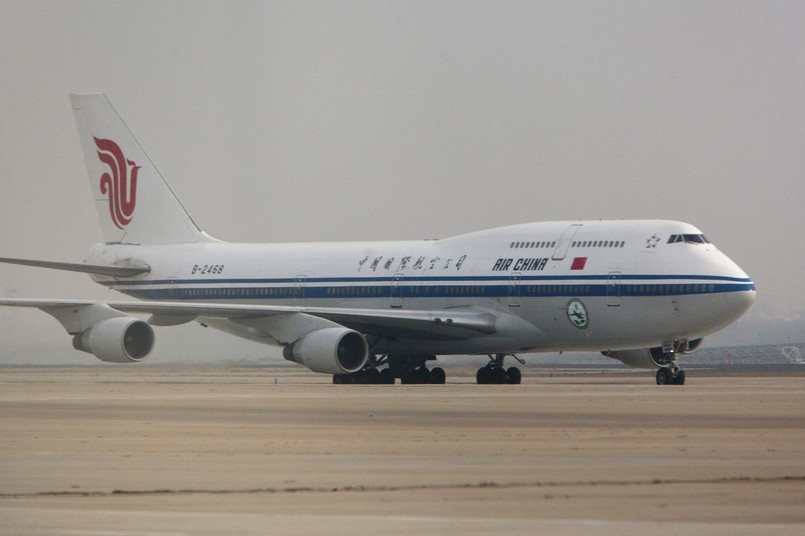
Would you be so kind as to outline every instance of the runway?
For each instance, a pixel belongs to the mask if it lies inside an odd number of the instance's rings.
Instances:
[[[522,386],[475,386],[472,369],[448,371],[448,385],[333,386],[329,378],[294,368],[142,367],[106,366],[81,368],[0,368],[0,534],[172,535],[177,534],[646,534],[805,534],[805,376],[690,376],[686,386],[657,387],[648,372],[526,370]]]

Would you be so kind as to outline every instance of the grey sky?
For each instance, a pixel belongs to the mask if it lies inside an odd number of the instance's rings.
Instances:
[[[0,251],[2,255],[80,261],[90,244],[100,239],[67,92],[105,91],[204,230],[221,239],[240,241],[364,240],[439,237],[494,226],[550,219],[665,218],[693,222],[754,278],[759,288],[758,309],[792,316],[803,310],[803,200],[805,196],[805,3],[797,2],[161,2],[0,2],[0,96]],[[114,298],[83,276],[0,265],[0,294],[16,297]],[[0,310],[0,361],[23,344],[55,353],[70,343],[58,323],[39,311]],[[233,340],[193,327],[158,332],[161,352],[188,344],[180,359],[223,352],[266,355],[266,348]]]

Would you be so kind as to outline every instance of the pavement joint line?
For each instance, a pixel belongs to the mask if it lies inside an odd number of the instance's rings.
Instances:
[[[388,492],[430,490],[471,489],[549,488],[607,486],[628,486],[725,484],[730,483],[766,483],[805,482],[805,475],[799,476],[759,477],[744,476],[700,479],[674,479],[582,481],[564,482],[551,481],[545,482],[511,482],[505,483],[489,482],[419,485],[381,486],[352,485],[344,486],[306,486],[279,488],[220,489],[178,489],[128,490],[118,489],[110,491],[80,491],[74,490],[19,493],[0,493],[0,499],[40,498],[45,497],[95,497],[169,495],[201,495],[270,494],[358,492]]]

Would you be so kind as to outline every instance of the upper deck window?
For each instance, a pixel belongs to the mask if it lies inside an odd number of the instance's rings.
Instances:
[[[710,244],[709,240],[702,234],[675,234],[670,236],[667,243],[680,243],[703,244]]]

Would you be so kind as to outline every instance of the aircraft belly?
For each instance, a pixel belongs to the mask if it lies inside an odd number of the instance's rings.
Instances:
[[[227,319],[215,318],[199,318],[197,321],[209,327],[237,337],[247,339],[251,341],[269,345],[278,346],[279,344],[276,340],[255,329],[232,321]]]
[[[624,298],[617,306],[608,305],[606,298],[545,298],[529,303],[525,301],[519,309],[543,334],[543,338],[531,350],[537,352],[568,351],[597,351],[613,348],[634,348],[659,346],[671,339],[698,339],[717,331],[735,320],[742,310],[741,304],[752,297],[700,295],[685,295],[681,296],[637,297]],[[683,303],[685,314],[673,314]],[[729,308],[729,300],[738,302],[737,306]],[[574,312],[574,302],[580,303]]]

